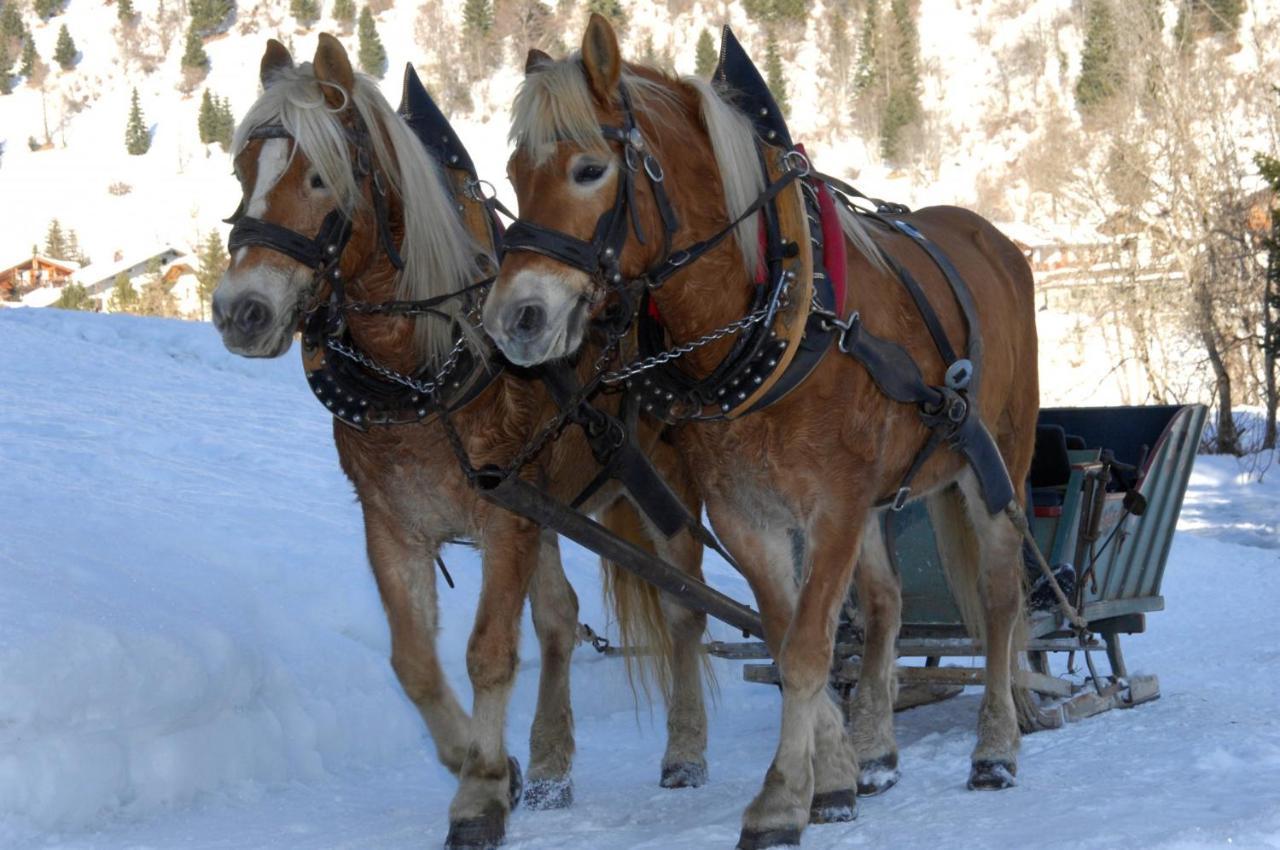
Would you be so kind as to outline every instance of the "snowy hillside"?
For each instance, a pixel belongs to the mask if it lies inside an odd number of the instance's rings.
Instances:
[[[192,245],[234,208],[237,191],[225,152],[199,143],[196,118],[204,90],[228,99],[239,117],[258,95],[257,66],[267,37],[278,37],[309,59],[319,30],[337,31],[328,3],[320,20],[306,30],[298,26],[285,0],[243,0],[226,32],[205,42],[211,70],[187,92],[182,92],[185,3],[137,0],[138,26],[125,33],[113,3],[69,0],[63,13],[42,22],[24,2],[18,2],[40,58],[51,67],[40,89],[17,77],[15,93],[0,97],[0,262],[23,257],[55,216],[78,233],[87,252],[98,261],[164,244]],[[858,33],[847,25],[863,4],[829,0],[811,3],[805,28],[780,45],[795,134],[830,173],[857,179],[867,192],[917,205],[939,203],[977,204],[1012,220],[1070,229],[1080,223],[1052,221],[1052,200],[1030,190],[1019,166],[1036,142],[1078,124],[1072,96],[1082,43],[1080,3],[1069,0],[927,0],[918,6],[921,86],[927,141],[912,167],[898,172],[882,163],[875,139],[866,138],[853,126],[850,92],[831,83],[830,63],[852,61],[857,45],[833,43],[833,20],[846,21],[846,41]],[[376,25],[389,59],[383,90],[396,103],[400,68],[412,61],[436,93],[455,89],[462,64],[481,68],[463,88],[470,104],[454,104],[452,114],[482,173],[500,185],[506,156],[507,110],[519,78],[523,54],[516,34],[485,46],[468,45],[462,30],[462,3],[384,1]],[[693,72],[698,35],[730,22],[762,64],[766,49],[762,27],[745,13],[741,2],[623,0],[620,5],[629,20],[622,47],[634,59],[650,49],[682,74]],[[1275,29],[1280,13],[1278,0],[1251,0],[1241,23],[1241,48],[1231,64],[1263,69],[1276,67]],[[154,135],[151,150],[141,158],[126,155],[123,136],[133,87]],[[522,3],[565,21],[556,46],[575,48],[586,18],[585,2]],[[81,55],[72,70],[61,70],[52,59],[59,28],[65,24]],[[48,137],[52,148],[32,152],[27,143]],[[357,38],[342,37],[354,55]]]
[[[0,846],[7,848],[429,848],[441,846],[453,779],[435,763],[430,741],[388,666],[388,632],[363,552],[359,515],[332,449],[329,419],[308,394],[296,358],[251,363],[226,353],[208,324],[18,309],[0,316],[0,674]],[[1131,667],[1161,676],[1163,699],[1130,712],[1117,712],[1025,739],[1018,789],[979,795],[963,790],[978,698],[974,694],[898,716],[904,781],[884,797],[863,801],[858,823],[809,829],[805,847],[1259,848],[1280,846],[1279,628],[1273,607],[1280,596],[1280,478],[1246,484],[1232,459],[1199,460],[1164,584],[1168,610],[1149,616],[1150,631],[1128,644]],[[635,709],[619,663],[583,648],[574,657],[577,803],[568,812],[516,812],[508,836],[512,848],[696,848],[732,846],[742,810],[771,758],[779,711],[774,689],[740,682],[738,664],[716,661],[719,695],[710,715],[710,785],[691,791],[660,791],[656,782],[664,738],[662,710]],[[479,580],[475,556],[461,550],[445,553],[458,589],[442,589],[442,657],[466,703],[464,647]],[[513,752],[525,760],[538,669],[527,622],[508,738]],[[582,601],[584,621],[603,629],[598,573],[592,556],[566,544],[566,567]],[[707,568],[716,586],[744,597],[744,582],[717,561]]]

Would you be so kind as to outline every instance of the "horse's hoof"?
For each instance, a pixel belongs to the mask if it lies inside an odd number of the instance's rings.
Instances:
[[[848,822],[857,819],[857,795],[853,789],[843,789],[816,793],[811,801],[809,820],[810,824],[822,824]]]
[[[801,829],[794,827],[785,827],[776,829],[760,830],[751,830],[744,827],[735,850],[763,850],[767,848],[800,846]]]
[[[898,754],[894,752],[883,756],[861,762],[857,786],[857,796],[876,796],[892,788],[900,780],[900,772],[898,768]]]
[[[967,785],[970,790],[1001,790],[1016,785],[1016,762],[1000,760],[984,760],[973,761]]]
[[[508,756],[509,786],[509,809],[514,811],[521,801],[524,788],[524,783],[520,765],[517,759],[512,756]]]
[[[663,766],[660,782],[661,787],[670,789],[685,788],[696,788],[708,783],[708,771],[705,763],[689,762],[680,762]]]
[[[505,834],[504,816],[500,813],[492,813],[476,818],[452,821],[445,842],[445,850],[493,850],[502,844]]]
[[[523,797],[526,807],[532,810],[551,810],[567,808],[572,804],[574,796],[572,780],[568,777],[558,779],[550,778],[542,778],[530,779],[525,786]]]

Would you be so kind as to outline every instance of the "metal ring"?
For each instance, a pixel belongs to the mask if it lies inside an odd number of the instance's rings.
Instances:
[[[664,180],[665,174],[659,162],[651,155],[645,154],[643,162],[646,173],[653,182],[660,183]]]
[[[464,192],[472,199],[481,203],[496,199],[497,195],[496,188],[491,182],[484,179],[468,178],[464,186]],[[484,189],[486,186],[490,193],[486,195]]]
[[[624,163],[627,169],[633,173],[637,171],[639,167],[638,159],[639,155],[639,150],[629,144],[624,147]]]
[[[811,172],[811,166],[810,162],[805,154],[797,149],[792,148],[784,153],[782,159],[790,171],[798,171],[800,177],[807,177]],[[795,164],[798,159],[799,167]]]

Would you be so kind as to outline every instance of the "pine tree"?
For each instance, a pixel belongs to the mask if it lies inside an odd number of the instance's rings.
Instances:
[[[46,21],[50,18],[60,13],[63,9],[64,0],[34,0],[33,7],[38,17]]]
[[[33,39],[30,33],[25,33],[22,42],[21,64],[19,72],[23,77],[30,78],[34,72],[38,58]]]
[[[627,24],[627,18],[626,13],[621,4],[620,0],[587,0],[587,12],[598,14],[607,19],[618,31],[625,31]]]
[[[83,266],[89,265],[90,259],[80,246],[77,232],[73,229],[70,229],[67,234],[66,241],[66,251],[64,259],[72,260]]]
[[[235,128],[235,121],[228,98],[215,98],[214,119],[214,139],[226,152],[230,152]]]
[[[229,263],[229,258],[219,234],[215,231],[210,231],[199,251],[199,267],[196,273],[202,304],[207,303]]]
[[[203,40],[197,32],[194,22],[188,29],[185,48],[181,63],[182,68],[190,70],[208,70],[210,63],[208,56],[203,47]]]
[[[367,5],[361,10],[358,27],[358,60],[362,70],[375,77],[382,77],[386,66],[387,57],[376,28],[372,13]]]
[[[308,28],[316,22],[320,16],[320,9],[317,0],[291,0],[291,13],[303,28]]]
[[[117,12],[118,20],[123,24],[130,27],[135,21],[135,11],[132,4],[132,0],[117,0]]]
[[[920,118],[920,83],[917,63],[918,51],[918,33],[908,0],[892,0],[890,11],[893,39],[891,56],[893,67],[888,79],[890,89],[882,110],[880,120],[881,154],[886,160],[892,162],[901,160],[905,154],[905,130]]]
[[[350,32],[356,17],[356,12],[354,0],[334,0],[332,11],[332,18],[338,23],[342,25],[343,32]]]
[[[695,55],[695,72],[699,77],[709,78],[714,70],[718,58],[713,38],[709,30],[704,28],[697,41]]]
[[[191,28],[202,37],[210,35],[218,31],[228,19],[235,7],[233,0],[190,0],[188,7],[191,15]]]
[[[765,65],[767,84],[784,116],[789,116],[790,109],[785,76],[775,37],[770,33],[767,39]]]
[[[124,271],[116,276],[112,292],[108,300],[107,307],[110,312],[133,312],[137,310],[139,300],[139,296],[130,279]]]
[[[42,252],[44,256],[53,259],[70,259],[67,240],[58,218],[50,220],[46,233],[46,238]]]
[[[131,105],[126,130],[125,140],[127,152],[131,155],[137,156],[146,154],[149,149],[151,142],[150,133],[146,125],[140,105],[137,89],[133,88]]]
[[[7,95],[11,93],[13,89],[13,82],[11,74],[12,58],[10,55],[7,40],[0,38],[0,95]]]
[[[54,54],[54,58],[63,70],[70,70],[76,64],[78,52],[74,42],[65,24],[59,30]]]
[[[464,29],[468,35],[478,38],[483,38],[491,32],[494,22],[494,12],[492,3],[488,0],[465,0],[463,16]]]
[[[878,0],[867,0],[862,30],[860,35],[854,83],[855,91],[862,92],[869,90],[876,86],[879,78],[879,66],[878,51],[880,42],[879,27],[879,9]]]
[[[748,17],[767,27],[777,24],[803,24],[807,17],[810,4],[808,0],[743,0],[742,5]]]
[[[1087,11],[1084,46],[1081,55],[1081,71],[1075,90],[1077,105],[1082,114],[1091,112],[1112,99],[1121,89],[1123,82],[1123,71],[1120,61],[1118,46],[1118,35],[1109,0],[1090,0]]]
[[[93,311],[94,303],[85,287],[76,283],[71,283],[64,287],[59,298],[52,306],[61,309],[83,311]]]
[[[216,110],[216,100],[207,87],[203,93],[198,116],[198,132],[201,143],[206,144],[212,144],[215,139],[215,127],[217,119]]]
[[[16,3],[10,2],[0,7],[0,41],[12,41],[17,40],[28,34],[24,26],[20,12]]]

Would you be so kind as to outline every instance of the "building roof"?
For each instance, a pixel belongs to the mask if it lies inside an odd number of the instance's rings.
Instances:
[[[29,264],[35,259],[43,263],[61,268],[69,273],[75,272],[81,269],[80,263],[74,261],[54,258],[41,254],[27,254],[22,259],[7,265],[0,266],[0,273],[14,270]]]

